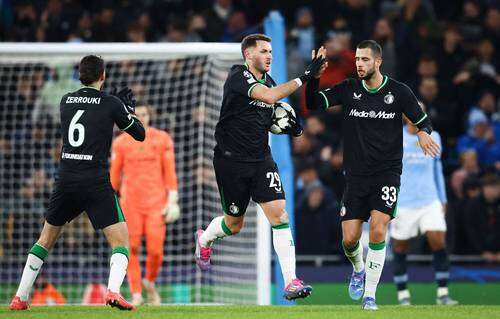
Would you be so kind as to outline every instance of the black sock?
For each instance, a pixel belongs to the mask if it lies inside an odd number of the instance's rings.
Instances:
[[[407,289],[408,276],[407,273],[407,266],[406,259],[407,255],[406,254],[398,253],[394,253],[394,257],[393,261],[394,265],[394,281],[396,285],[398,291],[405,290]]]
[[[435,272],[435,279],[438,287],[447,287],[449,278],[449,262],[448,255],[445,249],[440,250],[433,252],[433,264]]]

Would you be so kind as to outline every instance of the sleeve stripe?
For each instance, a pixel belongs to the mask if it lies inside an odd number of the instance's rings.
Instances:
[[[427,114],[423,114],[425,115],[417,122],[413,124],[416,125],[420,124],[423,120],[427,118]]]
[[[329,107],[329,103],[327,98],[325,94],[321,91],[319,93],[324,97],[325,103],[325,109]]]
[[[123,129],[121,130],[124,131],[126,130],[134,124],[134,120],[132,117],[132,120],[130,124],[126,127]]]
[[[254,84],[248,89],[248,96],[251,97],[251,92],[255,86],[260,85],[264,85],[259,82],[258,82]]]

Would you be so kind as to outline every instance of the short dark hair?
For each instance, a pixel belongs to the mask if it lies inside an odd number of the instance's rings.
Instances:
[[[94,55],[88,55],[83,57],[79,65],[79,79],[83,85],[89,85],[99,80],[103,73],[105,68],[104,61],[101,57]]]
[[[481,178],[481,184],[484,186],[495,186],[499,185],[499,181],[500,182],[496,174],[492,173],[488,173]]]
[[[357,46],[358,49],[363,49],[367,48],[371,49],[372,52],[374,56],[382,57],[382,49],[381,47],[376,41],[372,40],[362,40]]]
[[[241,43],[241,50],[243,57],[244,58],[245,58],[244,53],[245,50],[250,47],[255,47],[258,40],[262,41],[271,42],[271,38],[263,34],[252,34],[250,35],[249,35],[244,38],[243,39]]]

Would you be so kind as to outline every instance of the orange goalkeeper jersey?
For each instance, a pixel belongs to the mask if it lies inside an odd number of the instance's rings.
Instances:
[[[177,190],[177,180],[175,170],[175,163],[173,141],[167,133],[161,130],[150,127],[146,129],[146,137],[144,142],[137,142],[127,134],[122,134],[114,140],[112,147],[112,156],[110,174],[111,182],[114,189],[121,194],[121,204],[128,210],[148,214],[155,213],[162,214],[166,204],[168,191]]]

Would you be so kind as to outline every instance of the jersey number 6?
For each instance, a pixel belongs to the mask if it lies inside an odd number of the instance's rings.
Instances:
[[[70,125],[68,131],[68,138],[70,145],[74,147],[78,147],[82,145],[84,141],[85,135],[85,128],[83,124],[77,122],[83,114],[85,110],[78,110],[71,120]],[[75,138],[75,130],[78,131],[78,138],[76,141]]]

